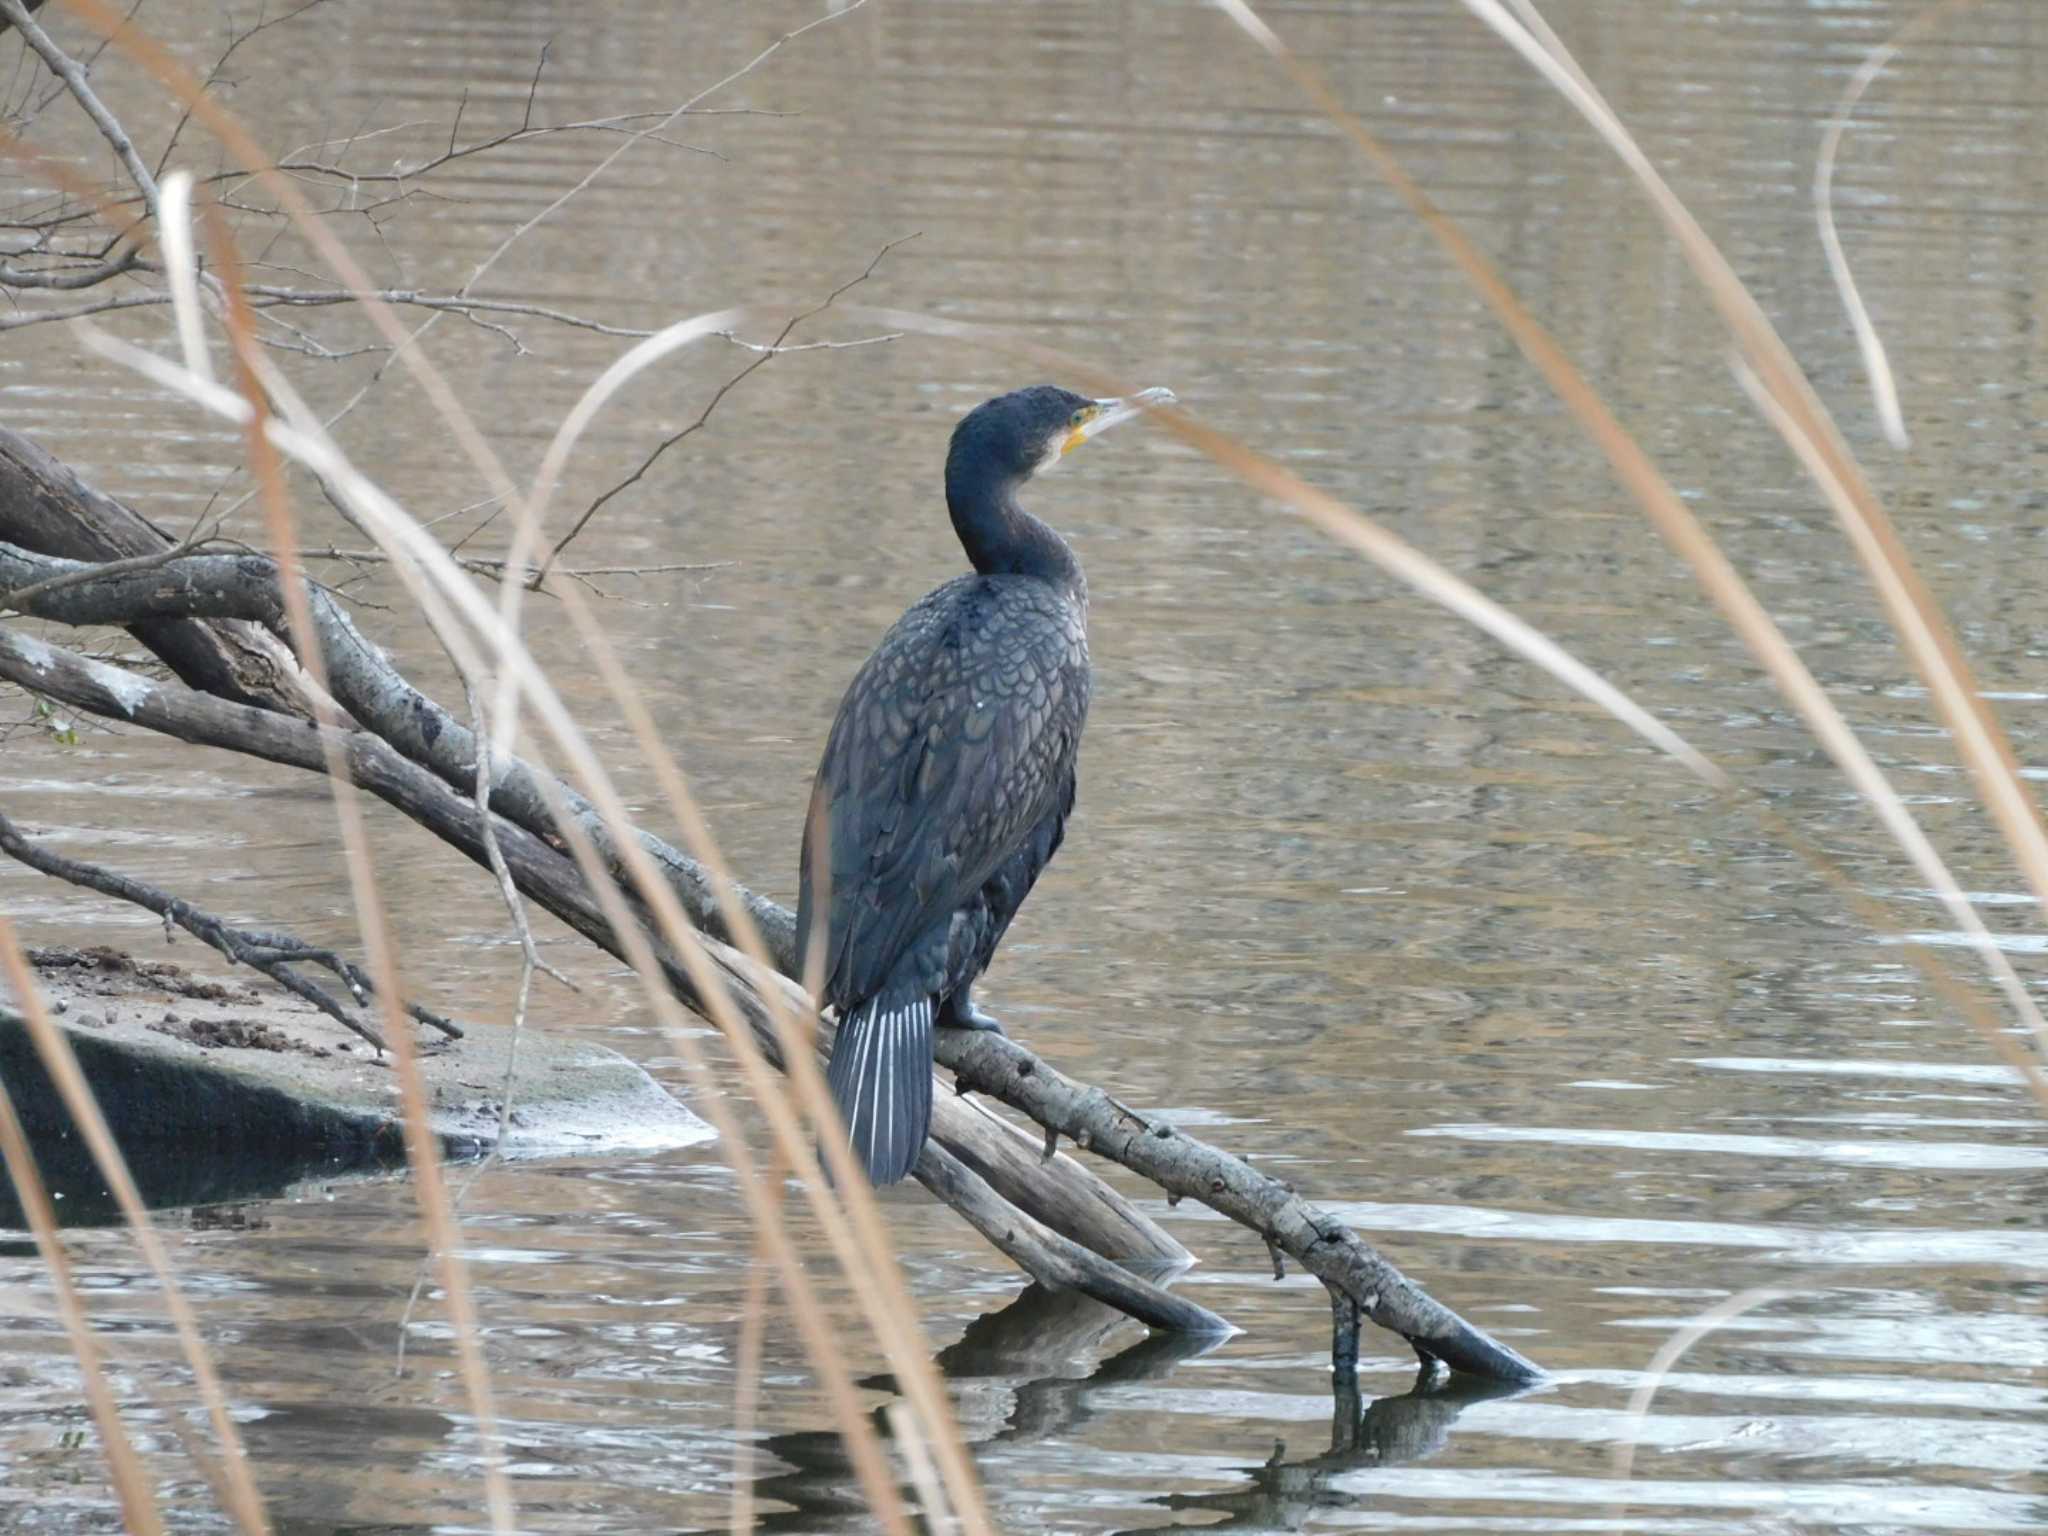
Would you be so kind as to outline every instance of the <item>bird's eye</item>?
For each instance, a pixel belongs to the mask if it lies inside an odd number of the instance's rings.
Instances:
[[[1088,436],[1090,425],[1100,415],[1099,408],[1092,404],[1085,404],[1072,413],[1061,437],[1058,453],[1062,455],[1079,446]]]

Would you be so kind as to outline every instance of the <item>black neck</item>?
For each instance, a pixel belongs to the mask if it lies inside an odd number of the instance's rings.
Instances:
[[[1078,560],[1060,534],[1017,504],[1016,493],[1021,481],[976,474],[965,466],[949,464],[947,478],[947,503],[955,530],[974,570],[985,575],[1010,574],[1036,577],[1071,589],[1085,598],[1085,583]]]

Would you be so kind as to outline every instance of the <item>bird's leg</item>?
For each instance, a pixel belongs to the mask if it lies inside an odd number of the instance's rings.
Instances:
[[[971,983],[959,987],[946,999],[936,1023],[942,1026],[1007,1035],[1005,1029],[996,1018],[979,1008],[971,999]]]

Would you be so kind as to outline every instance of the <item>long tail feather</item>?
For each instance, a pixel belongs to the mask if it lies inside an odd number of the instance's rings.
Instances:
[[[828,1068],[828,1083],[848,1131],[850,1145],[874,1186],[885,1186],[902,1180],[916,1163],[927,1136],[931,1111],[934,1004],[930,996],[884,993],[850,1011],[841,1023]]]

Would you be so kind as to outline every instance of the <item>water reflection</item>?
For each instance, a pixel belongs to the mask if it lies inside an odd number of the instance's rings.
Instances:
[[[1146,1385],[1170,1393],[1175,1372],[1219,1347],[1216,1340],[1144,1335],[1085,1369],[1076,1368],[1113,1334],[1135,1332],[1122,1316],[1085,1297],[1031,1285],[1006,1307],[978,1316],[937,1361],[962,1398],[981,1398],[991,1386],[1008,1402],[993,1430],[975,1435],[971,1443],[986,1470],[1002,1463],[990,1453],[1034,1442],[1068,1443],[1085,1436],[1096,1416],[1128,1406],[1124,1388]],[[1244,1485],[1215,1493],[1161,1492],[1144,1501],[1168,1511],[1226,1517],[1204,1527],[1299,1529],[1317,1510],[1354,1507],[1365,1494],[1334,1485],[1338,1475],[1420,1461],[1440,1453],[1466,1407],[1537,1390],[1476,1381],[1424,1366],[1406,1393],[1369,1399],[1354,1372],[1332,1376],[1329,1449],[1289,1459],[1282,1440],[1265,1462],[1236,1469]],[[836,1435],[808,1432],[767,1436],[762,1448],[781,1465],[757,1479],[756,1496],[789,1508],[763,1517],[763,1530],[790,1531],[854,1528],[867,1519],[842,1443]],[[872,1422],[886,1439],[890,1426],[879,1408]],[[894,1390],[885,1376],[865,1385]]]
[[[1371,1496],[1371,1485],[1349,1475],[1426,1460],[1442,1451],[1458,1418],[1471,1404],[1517,1396],[1534,1389],[1454,1377],[1424,1366],[1408,1393],[1368,1400],[1362,1396],[1356,1376],[1341,1372],[1334,1382],[1330,1445],[1325,1451],[1288,1460],[1286,1442],[1276,1442],[1270,1459],[1246,1470],[1247,1486],[1219,1493],[1161,1495],[1150,1501],[1175,1512],[1222,1516],[1202,1524],[1203,1529],[1302,1530],[1320,1512],[1352,1509]]]
[[[146,1208],[194,1207],[194,1222],[238,1219],[225,1213],[242,1212],[241,1220],[260,1220],[260,1207],[239,1203],[289,1197],[296,1188],[308,1185],[328,1186],[352,1178],[391,1176],[405,1167],[401,1148],[378,1149],[367,1145],[343,1155],[322,1156],[300,1150],[296,1157],[278,1157],[269,1152],[197,1156],[154,1155],[130,1158],[130,1169]],[[53,1199],[60,1224],[67,1227],[118,1225],[124,1218],[89,1149],[77,1137],[54,1138],[38,1147],[38,1168]],[[11,1183],[0,1180],[0,1228],[22,1229],[22,1214]]]
[[[958,1340],[940,1352],[936,1362],[952,1381],[997,1383],[1010,1393],[1011,1405],[1005,1421],[983,1442],[992,1445],[1075,1436],[1096,1414],[1095,1397],[1109,1387],[1164,1378],[1179,1365],[1214,1351],[1222,1341],[1212,1337],[1145,1333],[1081,1375],[1074,1374],[1074,1363],[1091,1355],[1108,1335],[1137,1332],[1126,1318],[1090,1298],[1033,1284],[1003,1309],[977,1317]]]
[[[1009,1400],[999,1425],[974,1435],[970,1444],[985,1462],[988,1450],[1040,1441],[1066,1441],[1082,1435],[1100,1410],[1095,1400],[1121,1386],[1165,1380],[1178,1367],[1219,1347],[1217,1338],[1142,1333],[1121,1314],[1084,1295],[1031,1284],[1004,1307],[977,1316],[956,1340],[938,1353],[937,1364],[962,1397],[984,1398],[990,1389]],[[865,1524],[866,1508],[853,1491],[851,1465],[838,1435],[809,1432],[766,1436],[762,1448],[783,1465],[757,1479],[757,1496],[790,1506],[786,1512],[763,1516],[763,1530],[798,1532]],[[1076,1369],[1114,1334],[1139,1336],[1087,1369]],[[872,1378],[863,1385],[894,1392],[893,1378]],[[891,1430],[881,1409],[873,1421],[886,1440]],[[1171,1277],[1153,1274],[1163,1284]]]
[[[1313,1284],[1272,1282],[1261,1245],[1186,1204],[1162,1215],[1204,1261],[1180,1282],[1247,1332],[1189,1360],[1041,1297],[981,1322],[1016,1280],[946,1213],[904,1196],[886,1212],[1006,1529],[1084,1532],[1217,1519],[1419,1531],[1641,1530],[1674,1536],[2039,1529],[2048,1519],[2026,1448],[2042,1424],[2043,1131],[2020,1086],[1800,860],[1522,665],[1154,435],[1038,492],[1089,565],[1098,679],[1073,835],[1007,943],[990,995],[1039,1050],[1129,1101],[1198,1120],[1361,1226],[1416,1278],[1556,1373],[1547,1394],[1468,1405],[1433,1458],[1398,1460],[1451,1404],[1400,1390],[1408,1363],[1376,1339],[1350,1451],[1309,1451],[1329,1416],[1327,1312]],[[1210,7],[1164,0],[887,0],[786,47],[684,136],[717,156],[640,146],[492,269],[494,293],[640,326],[735,301],[806,308],[911,230],[862,292],[874,302],[993,322],[1175,385],[1194,408],[1361,506],[1557,636],[1716,755],[1921,929],[1926,896],[1430,240]],[[1267,8],[1504,268],[1700,512],[1927,823],[2022,968],[2039,960],[2029,899],[1981,822],[1829,515],[1726,379],[1720,331],[1610,156],[1455,4],[1381,0]],[[958,568],[936,469],[956,410],[1023,380],[986,352],[913,341],[776,358],[594,526],[592,559],[718,563],[626,585],[603,617],[739,871],[786,899],[804,791],[839,687],[906,602]],[[2048,758],[2040,588],[2048,4],[1984,0],[1901,57],[1865,98],[1838,173],[1842,237],[1900,369],[1916,449],[1869,468],[2031,765]],[[470,1198],[479,1305],[520,1470],[524,1530],[719,1529],[731,1494],[733,1353],[753,1239],[715,1150],[494,1169]],[[363,1182],[268,1203],[260,1233],[167,1222],[287,1529],[475,1527],[475,1449],[437,1315],[415,1320],[417,1370],[394,1377],[391,1346],[420,1261],[409,1189]],[[1852,344],[1815,252],[1805,183],[1833,92],[1917,2],[1551,0],[1543,8],[1747,277],[1860,448],[1874,443]],[[269,144],[417,121],[420,144],[517,124],[542,42],[555,39],[540,109],[557,122],[669,107],[817,12],[797,0],[605,7],[603,26],[552,0],[322,6],[243,49],[234,101]],[[117,731],[68,752],[19,736],[0,749],[9,812],[218,910],[284,909],[309,938],[353,943],[330,833],[305,782]],[[211,503],[236,444],[48,331],[9,332],[0,385],[9,420],[172,527]],[[110,1525],[35,1258],[0,1247],[0,1524]],[[510,1011],[515,957],[488,881],[380,822],[380,850],[413,981],[483,1017]],[[551,138],[515,163],[475,159],[385,229],[407,285],[453,284],[608,150]],[[524,329],[532,356],[450,324],[434,354],[515,463],[535,463],[560,412],[620,350],[615,337]],[[863,1528],[800,1347],[770,1330],[762,1497],[779,1529]],[[579,508],[694,414],[745,358],[703,352],[647,377],[585,439],[559,499]],[[140,1415],[183,1385],[148,1283],[119,1231],[67,1233]],[[483,498],[403,386],[381,385],[343,424],[349,445],[417,510],[447,512]],[[533,1027],[578,1033],[677,1077],[629,985],[566,942],[548,944],[585,990],[541,994]],[[1660,1399],[1633,1481],[1617,1487],[1607,1456],[1641,1371],[1670,1332],[1755,1285],[1809,1294],[1702,1340]],[[0,906],[47,942],[155,942],[153,925],[0,868]],[[531,644],[580,705],[601,694],[569,625],[537,604]],[[364,624],[426,676],[441,652],[398,605]],[[149,0],[149,23],[192,40],[216,35],[214,0]],[[631,802],[658,801],[596,710],[590,718]],[[367,360],[310,375],[317,402],[348,399]],[[154,347],[172,344],[148,313],[108,319]]]

